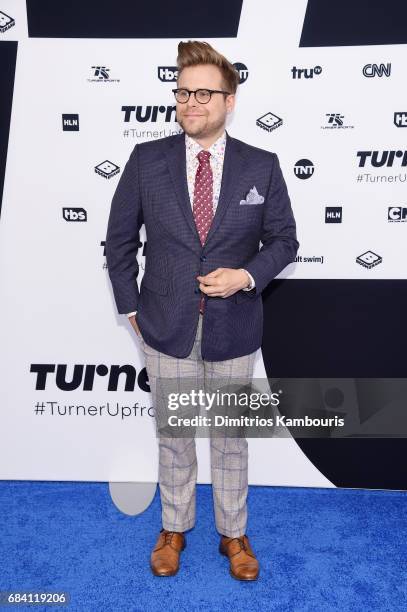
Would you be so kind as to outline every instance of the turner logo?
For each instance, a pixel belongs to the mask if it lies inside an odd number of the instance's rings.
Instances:
[[[391,74],[391,63],[385,64],[367,64],[363,67],[362,71],[364,76],[371,78],[376,76],[380,77],[384,76],[389,77]]]
[[[239,84],[240,84],[244,83],[247,79],[249,75],[249,72],[247,66],[242,63],[236,62],[233,65],[239,74]]]
[[[158,77],[160,81],[165,82],[175,82],[177,81],[178,73],[178,68],[175,66],[159,66],[157,70],[158,70]]]
[[[117,391],[118,389],[131,392],[134,392],[137,384],[143,390],[148,391],[146,372],[145,367],[137,374],[136,369],[131,364],[121,365],[114,365],[108,366],[104,364],[95,365],[89,364],[76,364],[67,372],[68,368],[68,364],[53,364],[35,363],[30,365],[30,372],[36,375],[35,386],[35,390],[45,390],[47,386],[51,387],[55,386],[62,391],[74,391],[79,389],[85,391],[92,391],[99,378],[105,379],[107,391]]]
[[[291,70],[293,79],[300,79],[304,77],[306,79],[311,79],[315,76],[321,75],[322,71],[322,67],[318,65],[313,68],[298,68],[294,66]]]
[[[394,115],[394,125],[396,125],[396,127],[402,128],[406,128],[407,126],[407,112],[395,112]]]
[[[407,222],[407,207],[388,207],[388,221],[391,222]]]
[[[167,106],[162,105],[158,106],[153,106],[149,105],[147,106],[122,106],[121,110],[124,112],[124,122],[134,121],[142,123],[149,122],[157,122],[157,120],[168,122],[175,121],[176,119],[176,106],[171,105]]]
[[[13,18],[2,11],[0,11],[0,33],[4,33],[5,32],[13,26],[15,25],[15,21],[14,18]]]
[[[294,166],[294,173],[297,178],[304,180],[310,178],[313,174],[315,169],[313,163],[308,159],[300,159]]]
[[[77,114],[62,114],[62,125],[63,131],[79,131],[79,115]]]
[[[69,222],[87,222],[87,211],[83,208],[78,208],[64,207],[62,209],[63,219]]]
[[[382,151],[357,151],[357,157],[359,157],[359,167],[364,167],[368,162],[373,167],[393,167],[393,165],[399,165],[403,167],[407,166],[407,151],[397,150],[386,150]]]

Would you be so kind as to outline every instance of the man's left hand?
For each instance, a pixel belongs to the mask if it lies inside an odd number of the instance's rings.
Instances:
[[[196,277],[200,284],[199,287],[202,292],[212,297],[221,297],[225,298],[248,286],[251,280],[245,271],[237,269],[223,268],[218,268],[204,276],[198,276]]]

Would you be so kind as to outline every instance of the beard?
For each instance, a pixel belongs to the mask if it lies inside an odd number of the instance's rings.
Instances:
[[[197,138],[201,138],[208,137],[220,130],[225,124],[226,117],[219,117],[218,119],[210,121],[205,116],[201,118],[196,123],[189,121],[188,118],[183,119],[182,115],[177,117],[177,121],[187,135],[191,137]]]

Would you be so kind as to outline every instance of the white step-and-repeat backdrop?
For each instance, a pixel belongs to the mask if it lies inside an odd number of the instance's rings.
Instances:
[[[136,143],[178,133],[173,94],[178,39],[45,39],[28,37],[25,2],[1,0],[1,40],[19,41],[0,229],[0,284],[1,300],[0,479],[122,481],[156,482],[158,465],[153,412],[141,350],[125,316],[117,315],[106,267],[104,246],[110,203],[125,163]],[[278,154],[292,202],[301,246],[296,260],[279,277],[293,279],[406,279],[407,163],[406,138],[405,57],[402,45],[382,46],[299,48],[306,0],[289,2],[252,0],[244,3],[237,38],[206,39],[236,65],[241,77],[235,113],[226,127],[232,136]],[[305,456],[292,438],[250,440],[250,484],[333,486]],[[210,482],[208,439],[198,439],[199,482]],[[266,376],[260,350],[254,376]],[[139,254],[142,276],[146,235],[142,233]]]

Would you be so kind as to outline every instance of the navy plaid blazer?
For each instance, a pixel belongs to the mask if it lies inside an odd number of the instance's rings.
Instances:
[[[235,139],[226,132],[227,137],[220,194],[217,208],[204,247],[200,242],[189,197],[186,173],[185,133],[135,145],[122,173],[112,200],[106,236],[106,260],[118,312],[122,314],[137,310],[137,322],[146,343],[158,351],[179,358],[186,358],[192,350],[198,324],[200,292],[196,276],[206,274],[217,268],[245,268],[255,279],[255,288],[250,291],[239,290],[228,298],[205,296],[201,349],[202,359],[220,361],[249,354],[261,347],[263,327],[263,306],[261,294],[270,281],[295,259],[299,244],[296,238],[296,227],[289,197],[277,155]],[[146,229],[145,270],[139,289],[137,281],[139,270],[137,259],[140,227],[144,224]],[[254,185],[264,200],[262,204],[240,205]]]

